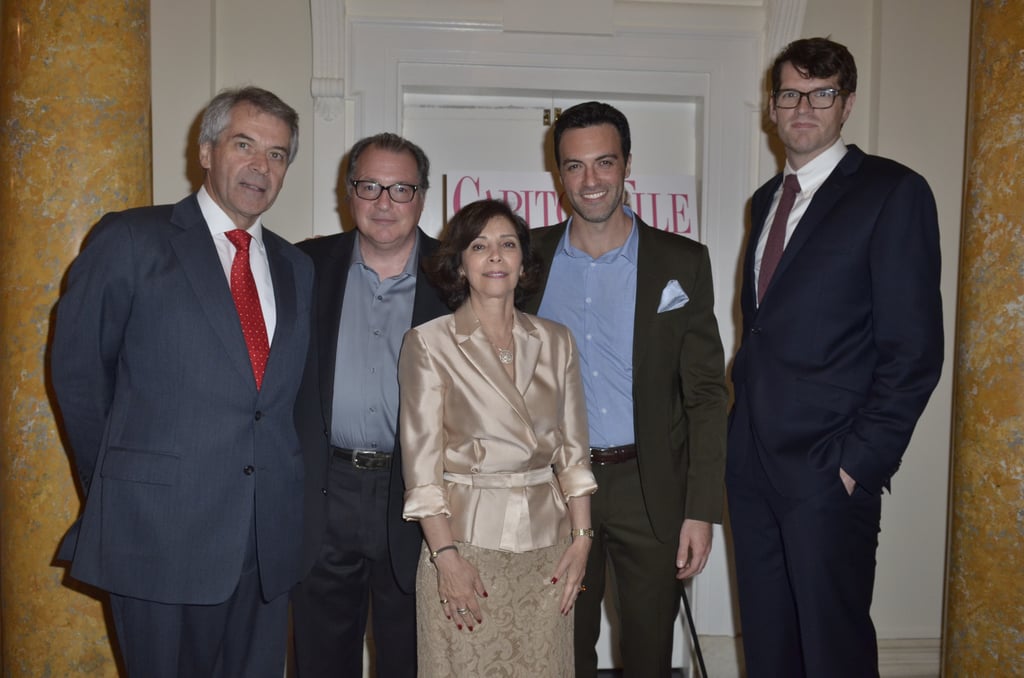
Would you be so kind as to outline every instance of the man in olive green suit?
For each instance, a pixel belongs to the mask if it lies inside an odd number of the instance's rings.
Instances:
[[[599,488],[592,505],[595,544],[587,564],[586,593],[576,600],[575,643],[577,677],[595,677],[606,561],[611,560],[621,626],[620,643],[625,677],[669,677],[681,581],[702,572],[711,550],[712,527],[722,516],[727,393],[724,381],[724,357],[714,310],[709,251],[702,244],[646,226],[622,201],[631,161],[629,124],[621,112],[604,103],[587,102],[565,110],[554,127],[554,146],[558,172],[573,213],[567,222],[534,231],[534,247],[544,265],[541,292],[525,301],[526,310],[566,324],[573,330],[579,349],[588,409],[592,463]]]

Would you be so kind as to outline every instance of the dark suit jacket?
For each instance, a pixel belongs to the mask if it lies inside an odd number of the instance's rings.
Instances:
[[[724,357],[715,312],[709,254],[706,247],[689,239],[656,230],[638,219],[638,267],[633,350],[633,392],[635,429],[641,479],[647,513],[659,541],[676,541],[683,518],[720,523],[723,506],[727,393],[724,381]],[[532,231],[533,248],[543,263],[542,288],[546,285],[554,253],[567,227],[567,221],[557,225]],[[683,307],[663,313],[657,313],[663,288],[675,278],[690,299]],[[523,309],[536,314],[543,292],[526,299]]]
[[[320,552],[328,521],[326,490],[330,456],[330,443],[336,352],[346,282],[357,231],[304,241],[298,245],[312,258],[315,267],[313,338],[298,403],[296,416],[306,464],[305,510],[306,514],[303,554],[303,572],[308,574]],[[411,593],[415,586],[415,575],[422,536],[418,523],[402,521],[404,486],[402,479],[400,444],[396,434],[391,472],[388,517],[388,542],[396,581],[403,590]],[[411,326],[416,326],[450,311],[421,270],[417,277]],[[419,231],[419,253],[421,262],[436,250],[438,242]]]
[[[141,208],[107,215],[98,223],[69,272],[67,288],[58,305],[51,359],[52,381],[86,501],[83,515],[63,541],[58,558],[72,560],[71,576],[123,596],[173,604],[213,604],[226,600],[237,585],[254,522],[262,587],[268,599],[288,590],[299,577],[303,466],[292,412],[308,345],[312,270],[308,257],[265,228],[263,234],[273,282],[277,321],[261,390],[257,390],[237,312],[209,230],[194,195],[174,205]]]
[[[730,466],[744,449],[756,449],[774,486],[786,496],[807,496],[836,481],[840,465],[868,492],[878,493],[896,471],[916,423],[940,375],[943,353],[939,236],[934,196],[921,176],[895,162],[866,154],[852,145],[847,154],[818,191],[792,235],[759,308],[755,304],[754,251],[781,176],[774,177],[753,195],[751,216],[752,230],[746,250],[741,297],[744,336],[731,373],[735,389],[735,415],[742,407],[752,426],[730,431]]]

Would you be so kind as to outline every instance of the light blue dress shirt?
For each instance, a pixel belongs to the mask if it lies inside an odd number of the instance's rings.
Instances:
[[[589,420],[590,444],[596,448],[635,443],[632,385],[633,377],[633,340],[635,311],[638,237],[635,215],[628,207],[623,207],[633,222],[632,230],[623,245],[595,259],[572,245],[569,238],[573,225],[572,218],[554,256],[538,315],[562,323],[571,329],[578,345]]]

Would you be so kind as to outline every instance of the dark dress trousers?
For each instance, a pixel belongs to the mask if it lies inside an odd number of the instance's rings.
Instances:
[[[381,677],[414,674],[416,662],[414,603],[415,576],[423,535],[417,523],[402,520],[404,492],[399,441],[396,434],[386,489],[374,495],[380,509],[371,521],[386,531],[387,561],[367,574],[364,567],[328,565],[345,546],[339,543],[339,534],[346,540],[358,526],[352,524],[351,515],[330,515],[329,508],[346,512],[345,503],[364,501],[355,492],[338,487],[338,460],[332,460],[331,433],[337,344],[346,284],[357,230],[305,241],[298,245],[313,259],[315,271],[313,337],[298,401],[296,416],[306,467],[305,500],[306,518],[303,535],[303,581],[292,593],[299,678],[314,676],[345,676],[351,671],[358,672],[362,661],[368,586],[380,597],[380,606],[373,611],[377,672]],[[450,312],[422,269],[417,272],[411,327]],[[418,230],[420,260],[426,259],[437,249],[438,242]],[[383,474],[379,471],[348,471],[348,482],[360,482],[359,474]]]
[[[252,595],[270,602],[289,590],[300,575],[303,463],[294,421],[294,404],[309,343],[312,267],[306,256],[264,227],[263,237],[273,284],[277,321],[261,389],[257,389],[237,311],[209,229],[194,194],[176,204],[135,209],[107,215],[95,227],[68,274],[67,287],[58,305],[50,368],[61,416],[85,498],[84,512],[60,545],[58,559],[71,561],[70,576],[126,599],[166,606],[223,604],[235,593],[243,573],[254,573]],[[174,641],[154,633],[143,655],[160,657]],[[254,628],[235,628],[223,641],[227,646],[250,639]],[[285,608],[280,609],[279,640],[266,640],[283,650]],[[159,675],[135,668],[128,656],[131,675]]]
[[[877,645],[869,614],[874,577],[881,493],[897,470],[916,423],[940,375],[943,356],[939,238],[935,201],[924,179],[899,163],[868,155],[853,145],[816,193],[786,247],[759,308],[755,302],[754,251],[782,176],[776,176],[754,193],[741,292],[743,334],[732,372],[735,400],[729,427],[727,479],[747,668],[750,676],[877,676]],[[849,497],[839,477],[840,466],[857,481],[857,489]]]

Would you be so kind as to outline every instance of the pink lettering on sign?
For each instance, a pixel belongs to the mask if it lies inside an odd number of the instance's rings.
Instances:
[[[551,173],[520,173],[480,172],[447,175],[447,219],[468,203],[482,199],[497,199],[505,201],[532,227],[540,227],[564,221],[570,213],[563,194],[558,193]],[[678,177],[634,177],[626,180],[627,203],[642,220],[661,230],[691,237],[697,237],[693,198],[696,183],[692,176]]]
[[[457,180],[452,195],[451,205],[453,214],[466,204],[482,199],[496,199],[504,201],[532,227],[537,227],[557,223],[567,218],[560,203],[558,192],[552,189],[541,189],[506,187],[501,188],[497,187],[487,188],[481,186],[481,181],[479,177],[464,175]]]

